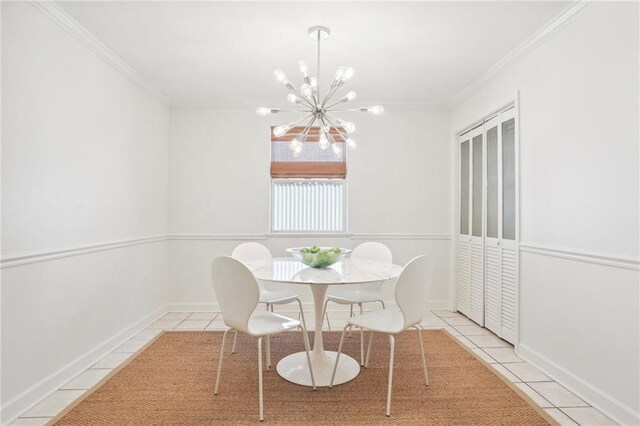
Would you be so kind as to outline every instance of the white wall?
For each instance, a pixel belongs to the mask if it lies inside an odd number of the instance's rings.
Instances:
[[[353,118],[358,125],[357,136],[360,147],[348,157],[348,191],[349,231],[354,237],[329,237],[284,238],[264,235],[269,232],[270,150],[270,124],[290,121],[288,116],[278,116],[272,120],[256,117],[254,107],[184,108],[171,109],[170,234],[170,302],[186,308],[193,304],[209,304],[215,302],[209,275],[210,262],[216,255],[229,254],[242,237],[260,239],[278,256],[284,256],[286,247],[319,243],[352,247],[368,239],[380,240],[392,246],[396,263],[404,263],[420,253],[432,254],[434,262],[434,283],[429,298],[430,306],[448,306],[450,282],[449,263],[450,191],[448,185],[450,178],[449,167],[451,151],[447,145],[448,125],[446,112],[437,110],[388,108],[382,117],[362,115]],[[387,301],[393,298],[389,288],[386,293]],[[233,235],[221,240],[221,234]],[[304,288],[305,300],[311,300]],[[395,234],[384,238],[379,234]]]
[[[8,419],[76,374],[166,304],[166,241],[143,238],[167,234],[168,138],[168,108],[135,85],[28,2],[4,3],[2,7],[2,151],[2,376],[3,419]],[[121,245],[109,244],[118,241],[129,242]]]
[[[451,133],[456,132],[513,99],[517,90],[520,97],[520,210],[521,236],[520,353],[624,424],[639,424],[640,418],[638,269],[639,203],[638,3],[601,2],[591,7],[561,31],[467,99],[451,112]]]

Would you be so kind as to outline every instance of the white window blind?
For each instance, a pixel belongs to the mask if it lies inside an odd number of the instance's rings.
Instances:
[[[272,179],[272,232],[346,232],[346,192],[344,179]]]

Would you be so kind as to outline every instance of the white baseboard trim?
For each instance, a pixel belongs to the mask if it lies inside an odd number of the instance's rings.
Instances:
[[[167,312],[217,312],[220,310],[218,302],[212,303],[171,303],[167,305]],[[448,300],[435,300],[427,303],[424,310],[449,310],[452,303]],[[275,311],[297,311],[297,304],[293,303],[286,305],[275,305]],[[330,303],[328,307],[328,311],[349,311],[349,305],[342,305],[334,303]],[[314,310],[314,306],[313,302],[306,302],[302,301],[303,310],[310,311]],[[395,301],[384,301],[386,308],[398,309]],[[374,304],[380,306],[379,302]]]
[[[640,424],[640,413],[634,412],[632,408],[625,405],[610,395],[603,392],[550,359],[524,344],[520,343],[516,351],[519,356],[573,392],[585,401],[602,412],[613,420],[618,424],[625,425],[635,425]]]
[[[77,358],[8,401],[2,407],[0,424],[4,425],[10,423],[20,415],[34,406],[91,366],[162,316],[167,312],[167,305],[162,305],[153,311],[107,340]]]

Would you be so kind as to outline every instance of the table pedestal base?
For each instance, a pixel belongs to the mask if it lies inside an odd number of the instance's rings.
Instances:
[[[279,375],[285,379],[293,383],[305,386],[312,386],[311,377],[308,369],[308,365],[305,352],[299,352],[287,356],[279,361],[276,368]],[[337,353],[332,351],[324,351],[320,354],[311,353],[311,361],[313,368],[315,381],[317,387],[329,387]],[[360,373],[360,365],[356,360],[342,352],[334,381],[334,385],[345,383],[355,378]]]

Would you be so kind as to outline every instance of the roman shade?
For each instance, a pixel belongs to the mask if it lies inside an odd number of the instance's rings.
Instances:
[[[270,170],[272,178],[346,178],[345,142],[336,129],[331,128],[330,134],[341,149],[344,154],[338,158],[333,152],[330,147],[324,150],[320,149],[319,142],[319,127],[311,128],[308,134],[301,153],[296,158],[289,146],[290,142],[303,131],[305,127],[295,127],[280,137],[273,136],[273,127],[271,135],[271,166]]]

